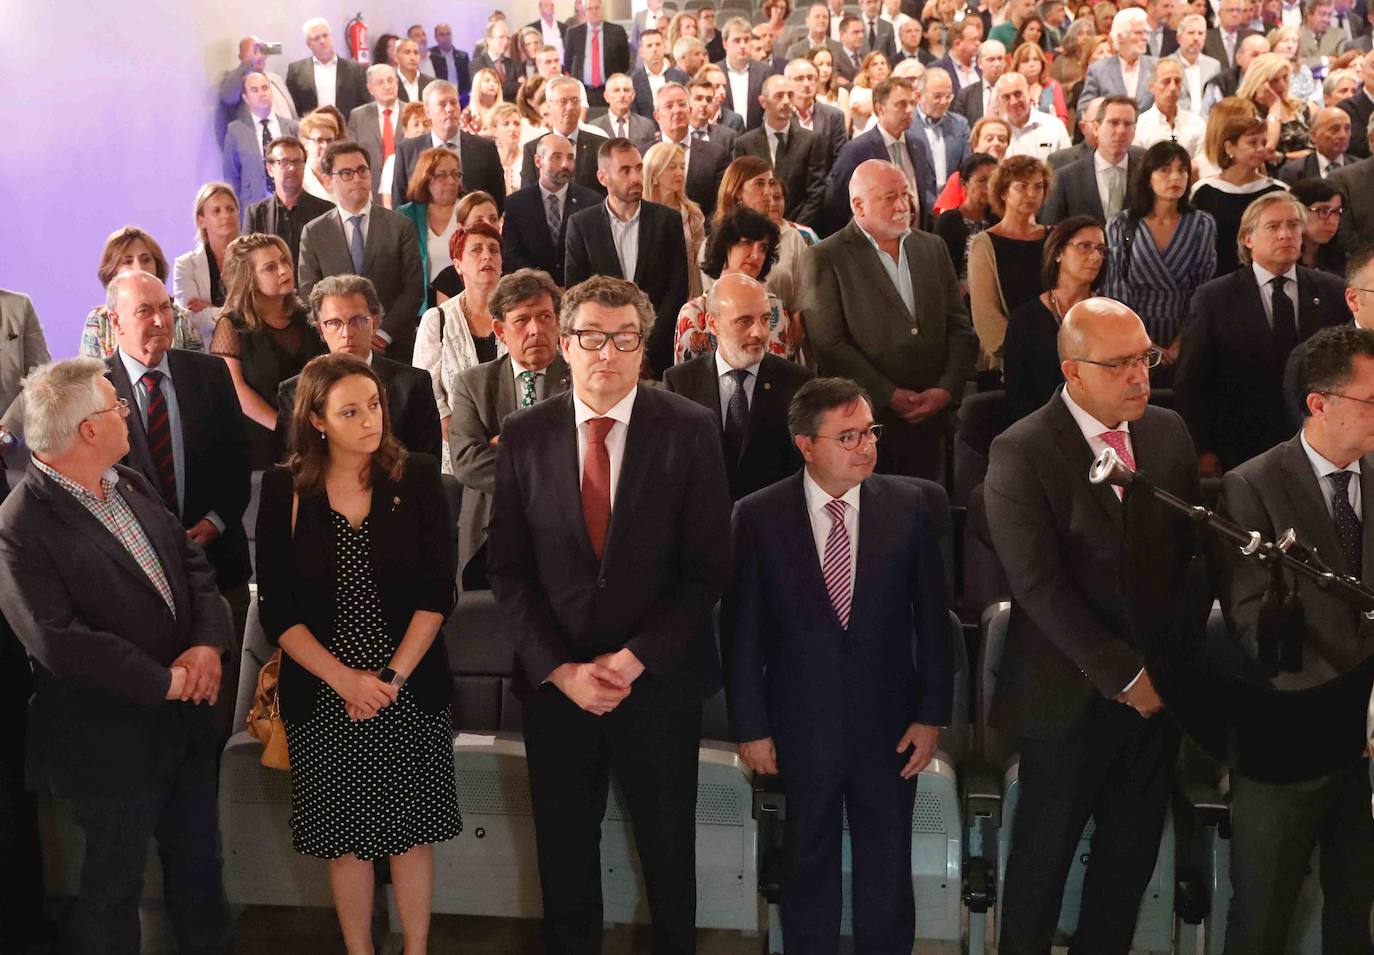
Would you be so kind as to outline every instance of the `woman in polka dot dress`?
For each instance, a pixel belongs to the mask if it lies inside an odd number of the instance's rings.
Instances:
[[[329,860],[330,883],[348,952],[370,952],[374,859],[389,858],[408,953],[426,950],[434,867],[433,843],[457,837],[462,827],[455,786],[449,706],[453,684],[440,627],[455,603],[455,560],[450,517],[435,458],[406,452],[392,436],[383,387],[370,367],[346,353],[311,360],[301,375],[292,422],[288,464],[264,475],[257,533],[258,601],[264,632],[283,649],[280,701],[292,767],[292,832],[296,851]]]

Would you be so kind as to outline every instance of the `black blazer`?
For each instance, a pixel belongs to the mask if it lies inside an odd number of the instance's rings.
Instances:
[[[646,341],[647,356],[656,377],[672,364],[672,343],[678,315],[687,298],[687,268],[685,239],[680,213],[665,206],[643,200],[640,205],[636,269],[633,277],[624,277],[611,229],[607,204],[603,202],[567,218],[565,246],[565,286],[570,287],[595,274],[631,280],[647,295],[655,310],[655,322]]]
[[[1277,178],[1291,186],[1302,179],[1317,178],[1322,178],[1318,156],[1315,151],[1311,151],[1307,156],[1300,159],[1291,160],[1283,164],[1278,171]],[[1342,166],[1352,161],[1349,155],[1341,156]]]
[[[1374,103],[1361,87],[1351,96],[1336,105],[1350,115],[1353,131],[1366,130],[1371,115],[1374,111]],[[1370,152],[1367,137],[1352,133],[1348,150],[1349,154],[1363,158],[1369,158]]]
[[[458,89],[460,99],[465,105],[469,96],[472,71],[468,54],[455,46],[452,51],[457,76],[447,76],[448,63],[437,48],[430,50],[429,57],[434,77],[453,83]]]
[[[355,61],[336,54],[336,84],[335,105],[346,119],[355,107],[371,102],[371,97],[366,88],[366,68]],[[303,116],[320,106],[315,84],[312,56],[289,64],[286,79],[287,89],[295,104],[298,115]]]
[[[827,177],[831,167],[848,140],[848,136],[846,132],[843,112],[837,108],[817,101],[813,106],[812,130],[822,139],[826,173]]]
[[[746,439],[738,460],[725,459],[732,497],[736,501],[793,473],[802,466],[802,459],[788,431],[787,422],[788,406],[797,389],[813,377],[813,373],[804,366],[767,353],[760,363],[750,405]],[[712,413],[723,441],[723,420],[715,353],[710,353],[671,367],[664,374],[663,385],[666,390],[688,397]]]
[[[442,454],[442,439],[441,426],[430,372],[375,354],[372,358],[372,368],[382,382],[393,434],[407,450],[430,455],[439,458]],[[278,441],[279,452],[284,452],[289,437],[299,376],[294,376],[282,382],[277,391],[278,425],[274,433]]]
[[[174,613],[130,553],[79,501],[31,463],[24,480],[0,506],[0,608],[32,659],[34,694],[28,706],[27,773],[30,786],[38,792],[72,797],[123,794],[145,783],[167,757],[163,721],[171,719],[212,747],[215,721],[210,706],[164,701],[171,679],[169,665],[190,646],[203,645],[222,650],[232,645],[229,615],[208,560],[147,481],[134,470],[116,464],[119,492],[146,533],[166,575],[173,597]]]
[[[503,99],[507,102],[514,102],[524,72],[509,54],[498,61],[493,60],[484,48],[479,53],[476,49],[469,65],[469,86],[472,77],[483,69],[492,69],[505,78],[502,84]]]
[[[463,192],[484,191],[493,197],[499,209],[504,209],[505,189],[505,178],[498,151],[493,140],[461,131],[459,142],[459,153],[462,166]],[[432,146],[432,136],[427,134],[403,140],[397,145],[392,190],[393,205],[397,209],[406,202],[405,194],[420,154]]]
[[[503,256],[503,271],[509,274],[521,268],[535,268],[547,272],[560,287],[564,286],[565,241],[568,221],[571,216],[604,200],[603,194],[570,182],[565,198],[563,216],[558,237],[550,235],[542,191],[537,183],[512,193],[508,196],[502,230]]]
[[[1057,347],[1058,323],[1053,314],[1037,297],[1013,311],[1008,318],[1003,350],[1005,388],[1009,421],[1017,421],[1041,407],[1064,382]]]
[[[1011,732],[1038,739],[1062,738],[1082,729],[1085,722],[1120,704],[1112,702],[1144,666],[1142,649],[1134,644],[1121,587],[1123,508],[1111,485],[1089,483],[1088,472],[1095,456],[1058,391],[1052,400],[1005,431],[992,442],[984,494],[993,543],[1012,590],[1013,602],[1005,652],[993,698],[993,723]],[[1142,472],[1147,472],[1155,485],[1193,503],[1200,500],[1197,461],[1186,427],[1175,413],[1149,405],[1142,418],[1129,424],[1134,456]],[[1169,568],[1192,554],[1184,519],[1160,510],[1160,519],[1143,532],[1152,538],[1139,544]]]
[[[743,117],[744,129],[752,129],[763,122],[763,109],[759,101],[764,81],[773,73],[769,65],[751,59],[748,66],[749,78],[748,82],[747,103],[736,103],[732,85],[727,82],[724,107]],[[716,64],[725,72],[728,80],[729,70],[724,60]]]
[[[817,225],[825,195],[825,181],[829,166],[825,154],[825,144],[819,135],[802,128],[794,116],[786,133],[785,145],[780,147],[774,165],[775,176],[783,182],[786,198],[785,219],[809,225]],[[770,161],[769,132],[761,125],[737,137],[734,144],[734,158],[750,155]]]
[[[1228,470],[1289,438],[1297,426],[1282,389],[1287,353],[1276,348],[1253,269],[1243,267],[1199,287],[1193,295],[1188,319],[1184,322],[1175,387],[1176,406],[1187,422],[1199,453],[1215,452]],[[1353,320],[1344,300],[1344,283],[1335,276],[1298,265],[1298,337],[1301,342],[1325,326],[1349,324]]]
[[[963,116],[969,121],[970,127],[983,117],[983,93],[984,85],[981,80],[961,88],[956,95],[951,108],[957,113]]]
[[[729,149],[721,143],[709,140],[691,143],[685,185],[686,195],[700,206],[708,222],[714,214],[718,196],[719,187],[725,172],[733,158]]]
[[[213,510],[224,523],[224,532],[205,549],[221,590],[248,582],[252,571],[243,517],[251,495],[248,441],[243,416],[226,363],[216,357],[172,348],[166,353],[178,406],[184,450],[184,497],[180,519],[183,527],[191,528]],[[118,351],[106,360],[107,373],[118,396],[127,400],[132,411],[127,420],[130,450],[123,463],[141,474],[155,488],[160,479],[149,448],[147,434],[128,373]]]
[[[630,73],[632,61],[628,37],[624,29],[615,23],[603,20],[601,27],[601,48],[603,66],[602,75],[603,86],[606,79],[614,73]],[[584,64],[587,53],[588,25],[584,23],[570,27],[567,31],[564,40],[563,72],[580,80],[584,78]]]
[[[298,273],[300,238],[305,226],[316,218],[329,212],[336,208],[333,203],[303,191],[298,199],[295,207],[286,214],[283,206],[274,194],[250,206],[247,213],[247,231],[277,235],[287,242],[292,258],[293,267]]]
[[[654,98],[646,67],[642,63],[629,75],[635,91],[635,98],[631,108],[633,112],[650,120],[654,119]],[[686,73],[669,65],[665,72],[665,81],[680,83],[685,86],[691,79]]]
[[[428,75],[421,70],[417,76],[417,85],[421,97],[423,97],[425,88],[436,78]],[[410,102],[407,91],[404,84],[400,82],[398,74],[398,80],[397,84],[399,101],[407,103]]]
[[[386,631],[393,647],[398,647],[417,610],[449,615],[456,601],[456,561],[452,527],[454,522],[442,484],[438,460],[426,454],[408,454],[402,478],[395,483],[382,476],[374,478],[372,508],[369,516],[372,570],[379,594]],[[337,585],[333,526],[326,494],[300,495],[295,532],[290,531],[294,481],[289,471],[277,467],[264,473],[256,533],[258,602],[261,622],[268,640],[276,646],[283,632],[303,624],[327,650],[333,644]],[[407,681],[421,710],[436,713],[448,705],[452,695],[452,681],[444,638],[437,636]],[[303,722],[311,715],[320,680],[283,651],[279,687],[281,714],[289,722]]]
[[[609,137],[579,128],[575,144],[575,161],[573,183],[585,189],[595,191],[603,198],[606,194],[606,189],[597,178],[599,148]],[[524,145],[520,187],[524,188],[536,185],[539,179],[539,172],[535,160],[538,143],[542,135]]]
[[[714,418],[693,402],[658,389],[637,385],[603,558],[596,561],[581,513],[577,437],[571,392],[552,396],[505,419],[498,451],[494,504],[488,542],[488,569],[493,591],[507,622],[520,665],[516,675],[516,692],[528,697],[558,666],[629,648],[647,668],[640,680],[651,680],[665,697],[688,703],[705,699],[720,687],[720,665],[712,629],[712,610],[729,580],[729,491]]]

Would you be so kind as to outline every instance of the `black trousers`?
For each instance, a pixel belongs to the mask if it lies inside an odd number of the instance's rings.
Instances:
[[[25,785],[25,741],[28,701],[31,691],[28,658],[7,623],[0,617],[0,792],[0,860],[4,860],[9,888],[0,907],[0,950],[10,943],[20,950],[31,940],[35,941],[47,932],[43,914],[45,893],[40,839],[35,800]]]
[[[1371,817],[1369,760],[1361,758],[1340,772],[1307,782],[1280,785],[1257,782],[1232,771],[1231,823],[1232,827],[1231,862],[1232,897],[1226,929],[1226,951],[1235,955],[1283,955],[1300,887],[1308,874],[1313,848],[1320,845],[1320,879],[1323,896],[1322,921],[1322,950],[1325,955],[1374,953],[1369,934],[1371,906],[1374,902],[1374,821]]]
[[[600,952],[603,914],[600,838],[612,770],[626,798],[645,882],[652,925],[652,952],[656,955],[679,955],[695,952],[695,818],[701,706],[666,700],[647,674],[637,681],[629,698],[602,718],[580,709],[552,685],[545,685],[525,705],[523,717],[543,900],[545,950],[552,955],[580,955]]]
[[[1077,930],[1070,951],[1087,955],[1128,955],[1142,897],[1156,863],[1179,741],[1178,729],[1165,713],[1146,721],[1127,706],[1103,699],[1080,731],[1064,739],[1021,739],[1018,802],[1006,875],[1000,948],[1002,955],[1047,955],[1057,926],[1065,885],[1084,826],[1090,816],[1095,820]]]
[[[150,839],[156,838],[164,877],[164,893],[179,951],[185,955],[224,955],[232,949],[232,921],[222,884],[220,839],[217,818],[218,750],[211,712],[184,703],[164,707],[158,732],[161,757],[158,769],[139,790],[114,795],[71,798],[72,816],[86,837],[79,892],[68,924],[63,950],[78,955],[136,955],[140,947],[139,905]]]
[[[878,456],[877,469],[880,473],[912,476],[943,483],[946,479],[946,412],[942,412],[933,419],[914,425],[906,423],[890,409],[878,410],[877,419],[884,426],[884,432],[878,444]]]

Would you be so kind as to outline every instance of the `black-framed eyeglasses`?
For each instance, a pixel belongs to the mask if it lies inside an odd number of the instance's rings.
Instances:
[[[1082,358],[1074,358],[1069,360],[1105,368],[1118,373],[1136,365],[1149,369],[1156,367],[1162,362],[1163,352],[1157,348],[1152,348],[1139,355],[1106,362]]]
[[[331,175],[345,183],[352,182],[356,176],[362,176],[367,177],[370,173],[370,167],[366,165],[361,166],[341,169],[336,169]]]
[[[875,444],[879,441],[884,428],[883,424],[875,424],[866,429],[850,431],[835,436],[816,434],[811,437],[837,441],[845,451],[853,451],[859,448],[860,444],[866,441],[870,441]]]
[[[336,334],[342,331],[345,325],[353,329],[361,330],[371,324],[372,316],[364,314],[357,314],[345,319],[334,318],[320,322],[320,327],[325,331],[331,334]]]
[[[577,339],[581,348],[588,351],[600,351],[609,340],[618,352],[634,352],[640,348],[644,337],[642,333],[625,331],[611,333],[596,329],[574,329],[568,334]]]
[[[1327,397],[1336,397],[1357,402],[1367,406],[1374,406],[1374,398],[1362,398],[1341,393],[1325,391],[1319,393]]]
[[[116,400],[114,405],[108,408],[102,409],[87,416],[87,419],[103,414],[113,412],[117,412],[122,418],[128,416],[130,412],[130,407],[127,399],[121,397]]]

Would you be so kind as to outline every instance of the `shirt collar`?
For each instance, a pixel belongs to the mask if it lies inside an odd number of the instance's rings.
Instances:
[[[904,142],[904,136],[901,138],[891,136],[886,129],[879,124],[875,124],[875,128],[879,131],[884,143],[885,149],[890,150],[893,145],[900,142]]]
[[[634,214],[627,220],[620,219],[611,209],[607,200],[604,204],[613,226],[617,224],[626,227],[638,222],[643,205],[643,201],[637,204]]]
[[[1267,285],[1270,281],[1276,277],[1276,273],[1271,272],[1256,263],[1252,263],[1252,267],[1257,282],[1261,288]],[[1296,262],[1290,269],[1283,273],[1283,277],[1294,284],[1292,287],[1296,288],[1297,279]]]
[[[452,142],[456,144],[460,144],[461,130],[453,135],[455,136],[450,140],[441,139],[436,133],[431,130],[431,140],[432,148],[441,148],[445,147],[447,143]]]
[[[822,513],[829,502],[835,499],[818,484],[811,475],[809,469],[804,469],[803,484],[808,514]],[[861,493],[861,484],[856,484],[838,499],[845,501],[857,514],[859,510]]]
[[[103,503],[109,500],[119,481],[119,475],[113,466],[106,470],[101,477],[102,490],[105,496],[103,500],[92,493],[86,488],[50,466],[35,456],[31,459],[35,466],[61,487],[76,496]]]
[[[1093,153],[1094,165],[1096,172],[1100,173],[1112,168],[1126,170],[1128,166],[1129,156],[1129,152],[1124,156],[1120,162],[1114,165],[1110,163],[1095,149]]]
[[[315,67],[330,67],[335,65],[338,61],[338,56],[336,52],[334,56],[330,61],[326,62],[321,61],[316,57],[312,56],[312,60]]]
[[[346,223],[355,216],[361,216],[366,221],[370,214],[372,203],[370,197],[363,208],[356,212],[348,212],[341,206],[336,206],[336,210],[342,222]]]
[[[539,185],[541,192],[546,201],[549,196],[556,196],[559,200],[560,204],[565,201],[569,187],[567,183],[560,189],[555,192],[551,192],[545,189],[541,182]]]
[[[1130,435],[1129,422],[1121,421],[1116,428],[1108,427],[1083,408],[1073,399],[1066,385],[1061,392],[1063,400],[1075,422],[1080,429],[1085,439],[1093,440],[1098,439],[1101,434],[1108,431],[1117,431]]]
[[[1307,438],[1305,428],[1300,433],[1300,442],[1319,480],[1331,474],[1344,471],[1353,473],[1357,475],[1361,474],[1360,463],[1361,459],[1357,457],[1343,469],[1328,460],[1311,446]]]
[[[881,253],[882,251],[875,237],[866,231],[855,218],[854,224],[875,250]],[[912,234],[909,228],[902,232],[898,239],[900,252],[904,254],[906,240]]]
[[[610,418],[622,424],[629,425],[633,407],[638,388],[637,384],[603,415],[598,414],[583,402],[574,390],[573,401],[575,416],[575,423],[578,427],[592,418],[605,417]]]
[[[530,370],[522,367],[512,359],[510,363],[513,373],[514,380],[518,386],[521,382],[521,377],[525,372]],[[536,378],[543,377],[547,370],[547,365],[546,367],[533,372]]]
[[[170,382],[172,378],[170,371],[168,358],[165,352],[160,362],[155,366],[147,366],[135,358],[122,351],[122,349],[116,349],[129,377],[131,383],[137,383],[148,371],[155,370],[161,373],[164,379]]]
[[[715,352],[715,362],[717,377],[720,378],[725,376],[735,369],[725,360],[718,349]],[[747,371],[750,375],[757,376],[759,367],[762,359],[759,361],[737,370],[742,370]]]

